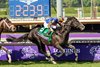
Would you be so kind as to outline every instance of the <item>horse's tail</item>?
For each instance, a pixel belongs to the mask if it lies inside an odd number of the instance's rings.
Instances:
[[[10,35],[7,35],[9,36],[5,39],[9,42],[19,42],[26,41],[28,38],[29,33],[27,33],[18,38],[14,37]],[[41,25],[37,25],[32,28],[33,29],[38,28],[43,26]]]
[[[43,25],[35,25],[32,29],[43,27]]]
[[[26,41],[28,38],[28,34],[29,33],[25,34],[18,38],[14,37],[10,35],[7,35],[9,36],[5,39],[9,42],[19,42]]]
[[[12,42],[17,38],[10,35],[7,35],[6,41],[7,40],[8,42]]]

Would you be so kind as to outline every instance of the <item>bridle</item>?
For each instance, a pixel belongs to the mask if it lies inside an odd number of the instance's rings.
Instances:
[[[75,17],[73,20],[74,23],[74,21],[79,23],[79,22]],[[81,25],[77,25],[74,27],[79,28],[81,27]]]
[[[63,32],[65,28],[66,29],[69,27],[73,27],[78,28],[82,30],[84,29],[84,26],[74,17],[73,16],[71,21],[70,18],[68,22],[67,20],[64,25],[64,26],[68,26],[63,29]],[[77,22],[77,23],[76,24],[76,22]]]
[[[73,22],[71,21],[65,21],[64,25],[63,23],[64,29],[62,26],[63,30],[62,28],[61,32],[62,34],[65,30],[66,29],[69,27],[71,27]],[[66,22],[67,22],[67,23],[66,24]],[[65,26],[66,26],[66,27],[65,28]]]

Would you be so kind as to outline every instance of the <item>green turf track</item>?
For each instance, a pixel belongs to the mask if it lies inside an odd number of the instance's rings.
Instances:
[[[0,61],[0,67],[100,67],[100,62],[74,62],[62,61],[58,61],[58,64],[54,64],[56,65],[49,63],[51,62],[43,61],[19,61],[13,62],[10,64],[6,61]]]

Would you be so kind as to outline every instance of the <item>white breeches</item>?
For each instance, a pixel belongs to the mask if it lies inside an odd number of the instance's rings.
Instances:
[[[44,27],[47,28],[48,28],[48,23],[44,22]],[[55,25],[51,25],[51,28],[56,29],[56,26]]]
[[[51,25],[51,28],[56,29],[56,26],[55,25]]]
[[[48,23],[44,22],[44,27],[47,28],[48,28]]]

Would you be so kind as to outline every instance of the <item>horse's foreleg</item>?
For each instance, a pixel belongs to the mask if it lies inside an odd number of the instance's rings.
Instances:
[[[78,56],[77,51],[75,47],[76,46],[74,46],[70,44],[68,47],[73,49],[76,57],[75,60],[76,61],[78,61]]]
[[[61,54],[57,55],[58,54],[55,54],[56,56],[61,57],[64,53],[65,55],[65,50],[58,44],[60,43],[55,43],[54,47],[61,51]]]
[[[1,49],[5,51],[7,54],[8,58],[8,62],[11,63],[12,60],[11,57],[10,53],[7,48],[6,48],[2,46],[1,45]]]
[[[53,57],[51,55],[50,49],[47,45],[48,50],[46,51],[48,56],[50,57],[50,59],[46,57],[46,59],[50,61],[54,64],[57,64]]]

